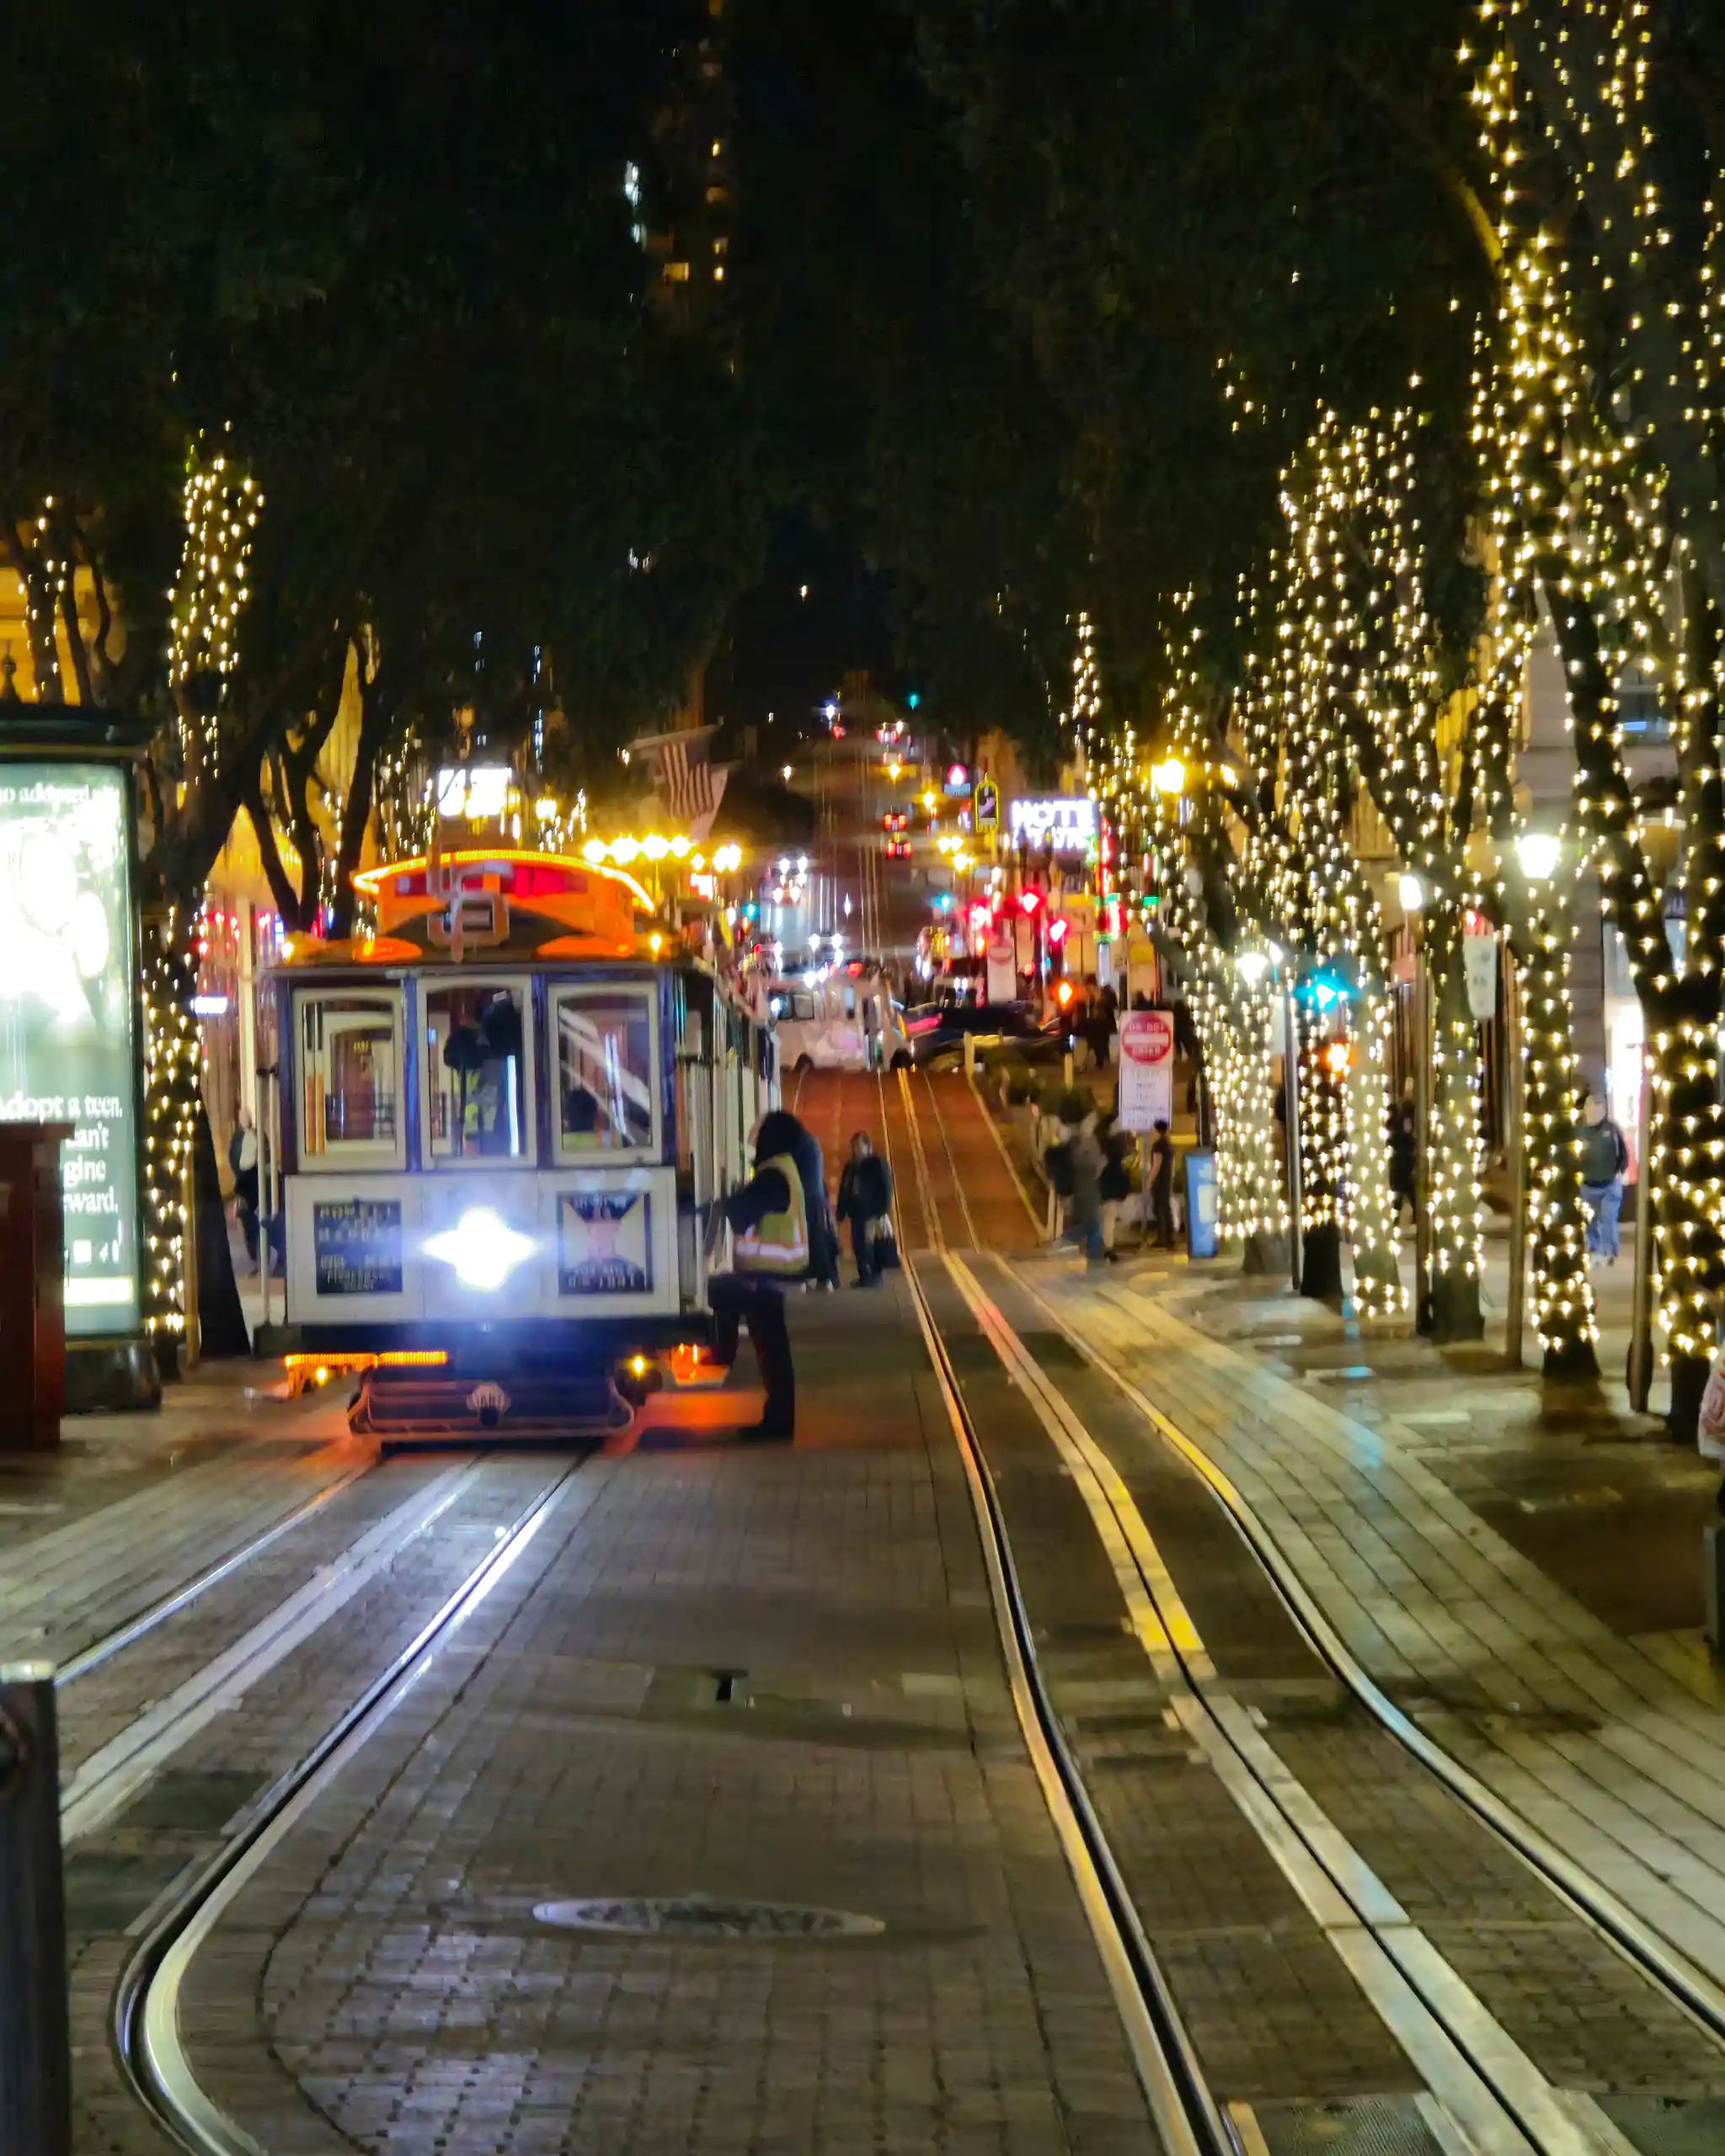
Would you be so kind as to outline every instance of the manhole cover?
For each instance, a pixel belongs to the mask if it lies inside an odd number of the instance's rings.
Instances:
[[[868,1915],[808,1907],[692,1895],[665,1898],[592,1899],[537,1904],[533,1913],[539,1921],[558,1928],[633,1935],[691,1939],[813,1940],[879,1935],[886,1929],[882,1922]]]

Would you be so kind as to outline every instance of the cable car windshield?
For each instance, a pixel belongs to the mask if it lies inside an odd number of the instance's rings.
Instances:
[[[433,1163],[522,1159],[531,1150],[523,991],[516,985],[461,981],[429,985],[425,995],[427,1150]]]
[[[560,1145],[564,1154],[648,1152],[657,1145],[657,1091],[654,1078],[652,1000],[647,990],[575,989],[564,991],[556,998]]]

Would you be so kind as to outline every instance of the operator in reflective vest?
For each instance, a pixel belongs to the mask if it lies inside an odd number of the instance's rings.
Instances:
[[[715,1317],[717,1358],[729,1368],[734,1364],[741,1327],[746,1326],[766,1395],[761,1420],[739,1433],[745,1440],[790,1442],[794,1437],[795,1380],[783,1299],[787,1283],[808,1278],[810,1264],[809,1208],[793,1148],[800,1125],[785,1111],[774,1111],[763,1119],[756,1135],[755,1172],[748,1183],[722,1203],[722,1210],[734,1236],[734,1272],[715,1275],[709,1282],[709,1297]]]

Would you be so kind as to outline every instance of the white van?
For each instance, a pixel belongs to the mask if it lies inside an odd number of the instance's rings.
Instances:
[[[768,1011],[776,1022],[780,1071],[804,1068],[850,1070],[895,1069],[910,1064],[910,1050],[902,1008],[894,999],[886,976],[871,968],[852,974],[847,966],[773,983],[768,990]]]

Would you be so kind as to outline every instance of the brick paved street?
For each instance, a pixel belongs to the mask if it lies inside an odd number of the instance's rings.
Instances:
[[[529,1551],[237,1904],[194,1967],[184,2006],[195,2063],[210,2091],[269,2149],[489,2150],[1143,2150],[1155,2145],[1097,1957],[1012,1719],[957,1460],[896,1286],[884,1298],[810,1300],[795,1311],[807,1426],[797,1449],[666,1449],[663,1428],[633,1453],[584,1469]],[[532,1913],[553,1898],[696,1894],[807,1905],[877,1919],[879,1935],[833,1941],[673,1943],[553,1929]],[[261,1764],[257,1736],[360,1652],[346,1623],[331,1626],[332,1670],[280,1673],[271,1699],[248,1701],[243,1728],[211,1728],[182,1762],[184,1790],[229,1789]],[[92,2151],[148,2146],[116,2095],[86,2110]],[[87,2063],[113,1944],[89,1941],[80,1990]],[[116,1832],[110,1864],[137,1838]]]
[[[267,1396],[279,1374],[274,1365],[216,1365],[166,1390],[158,1413],[68,1417],[57,1453],[0,1455],[0,1660],[28,1657],[63,1661],[170,1593],[365,1461],[349,1437],[336,1390],[291,1402]]]
[[[1600,1407],[1567,1423],[1538,1417],[1532,1374],[1519,1384],[1413,1342],[1360,1340],[1332,1315],[1266,1288],[1151,1261],[1095,1293],[1076,1293],[1070,1264],[1033,1262],[1022,1275],[1231,1476],[1368,1673],[1444,1747],[1717,1981],[1725,1972],[1725,1688],[1695,1628],[1664,1621],[1693,1593],[1634,1539],[1648,1508],[1712,1477]],[[1581,1516],[1595,1561],[1548,1556],[1562,1538],[1526,1534],[1523,1492],[1534,1485]]]
[[[655,1398],[633,1436],[574,1471],[532,1540],[240,1890],[191,1963],[180,2004],[191,2063],[207,2095],[271,2156],[581,2152],[1141,2151],[1157,2146],[1101,1961],[1012,1713],[961,1464],[901,1277],[879,1294],[793,1299],[803,1414],[795,1449],[738,1448],[726,1433],[756,1411],[750,1358],[724,1392]],[[1486,1522],[1524,1471],[1503,1437],[1482,1449],[1480,1388],[1425,1369],[1326,1378],[1355,1347],[1280,1299],[1144,1262],[1093,1289],[1066,1257],[981,1256],[975,1276],[1141,1507],[1187,1609],[1220,1710],[1239,1713],[1528,2071],[1652,2151],[1703,2146],[1725,2115],[1725,2052],[1394,1745],[1317,1661],[1204,1487],[1060,1328],[1065,1321],[1131,1372],[1275,1519],[1338,1625],[1398,1700],[1460,1754],[1585,1780],[1610,1747],[1609,1810],[1576,1809],[1612,1886],[1637,1886],[1643,1826],[1685,1848],[1653,1914],[1711,1915],[1712,1843],[1634,1790],[1639,1769],[1725,1834],[1700,1780],[1717,1714],[1706,1668],[1680,1639],[1620,1634]],[[1068,1467],[939,1257],[918,1267],[1002,1502],[1045,1676],[1112,1850],[1215,2095],[1273,2156],[1303,2150],[1318,2130],[1433,2156],[1425,2072],[1190,1718],[1191,1702],[1130,1615]],[[70,1854],[81,2156],[139,2156],[163,2144],[120,2080],[106,2035],[112,1988],[146,1911],[312,1743],[565,1463],[501,1454],[468,1475],[460,1457],[409,1457],[342,1484],[264,1553],[67,1694],[67,1774],[104,1755],[142,1710],[446,1492],[445,1509],[168,1749],[140,1794]],[[194,1446],[190,1473],[146,1443],[125,1476],[81,1469],[66,1518],[39,1514],[13,1543],[5,1605],[22,1633],[41,1610],[76,1645],[361,1465],[328,1398],[248,1412],[232,1442]],[[966,1195],[1005,1241],[1009,1187],[949,1087],[939,1107],[961,1135],[927,1189],[948,1235]],[[737,1935],[739,1905],[848,1914],[857,1935]],[[630,1905],[669,1902],[702,1936],[629,1930]],[[572,1929],[542,1913],[553,1903],[598,1904],[598,1925]],[[937,1135],[927,1091],[911,1099],[925,1148]]]

